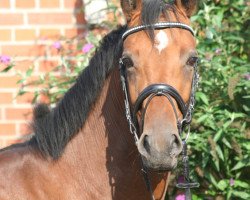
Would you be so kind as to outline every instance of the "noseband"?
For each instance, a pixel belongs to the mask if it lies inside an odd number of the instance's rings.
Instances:
[[[192,80],[191,90],[190,97],[186,104],[183,99],[177,90],[173,87],[171,85],[159,83],[150,85],[143,90],[139,95],[133,106],[134,107],[130,106],[130,99],[128,91],[128,85],[126,73],[126,67],[121,57],[119,62],[120,70],[120,74],[125,100],[124,98],[125,105],[126,115],[131,133],[134,137],[136,145],[137,144],[140,136],[143,132],[144,120],[146,111],[152,99],[157,96],[162,96],[167,98],[171,105],[174,111],[177,122],[177,127],[180,136],[185,126],[190,125],[192,118],[192,113],[194,108],[195,102],[195,92],[198,85],[199,76],[196,63],[194,67],[194,72]],[[155,30],[161,29],[172,28],[177,28],[184,29],[188,31],[194,36],[194,30],[189,26],[185,24],[174,22],[162,22],[151,25],[142,25],[134,27],[128,30],[124,33],[122,37],[123,41],[130,35],[137,32],[151,28]],[[154,199],[153,193],[147,172],[147,170],[142,164],[142,170],[147,187],[151,194],[151,198]],[[185,194],[190,193],[189,188],[193,187],[190,182],[185,182],[182,188],[188,188]],[[182,114],[182,119],[178,119],[177,109],[174,103],[173,98],[176,102],[178,107]],[[186,140],[188,139],[189,133],[188,133],[185,140],[183,140],[183,152],[185,152],[186,146]],[[184,166],[185,176],[186,180],[189,180],[187,167]],[[141,114],[140,123],[138,122],[137,115],[138,111],[141,110]],[[183,153],[183,160],[187,161],[187,155]],[[145,107],[142,109],[142,103],[146,100]],[[190,196],[190,194],[187,195]]]

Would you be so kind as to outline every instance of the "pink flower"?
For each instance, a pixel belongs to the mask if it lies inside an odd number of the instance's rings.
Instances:
[[[1,55],[0,58],[0,63],[6,64],[6,65],[10,63],[11,59],[9,56],[5,55]]]
[[[55,43],[51,46],[58,50],[60,50],[62,47],[61,43],[58,41],[54,42]]]
[[[233,186],[234,184],[234,179],[232,178],[231,177],[229,183],[230,181],[230,186]]]
[[[249,81],[250,79],[250,73],[248,73],[244,75],[244,78]]]
[[[222,53],[222,49],[216,49],[215,52],[216,55],[220,55]]]
[[[175,199],[176,200],[185,200],[185,194],[178,194]]]
[[[88,53],[93,47],[94,49],[94,45],[90,43],[86,44],[85,44],[82,49],[83,54],[84,53]]]

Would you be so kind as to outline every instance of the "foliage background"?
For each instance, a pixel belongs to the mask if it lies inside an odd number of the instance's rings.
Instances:
[[[205,0],[200,2],[198,12],[192,18],[193,24],[197,34],[198,51],[201,58],[200,69],[201,77],[200,86],[196,96],[197,102],[192,127],[192,134],[188,142],[189,146],[190,160],[192,179],[198,180],[201,185],[199,189],[193,190],[193,199],[250,199],[250,108],[250,36],[250,2],[242,0]],[[40,76],[38,80],[31,82],[26,82],[33,72],[31,67],[24,76],[20,74],[20,89],[19,96],[26,93],[25,88],[29,85],[43,86],[42,89],[37,90],[34,100],[41,95],[47,95],[51,103],[56,103],[67,90],[75,80],[80,71],[87,65],[89,60],[98,46],[101,36],[116,26],[121,18],[121,11],[116,1],[108,1],[108,11],[109,15],[113,21],[105,22],[93,28],[92,24],[84,37],[72,38],[62,38],[58,41],[56,41],[54,47],[57,49],[60,56],[60,63],[56,68],[49,72]],[[77,40],[77,62],[73,63],[68,60],[64,59],[68,54],[72,53],[72,49],[69,50],[64,48],[64,43],[75,43]],[[177,169],[172,178],[168,192],[167,199],[172,199],[176,194],[180,194],[184,191],[177,191],[174,185],[179,174]],[[10,63],[4,71],[7,71],[14,67],[14,63]]]
[[[197,196],[192,199],[250,199],[250,129],[250,120],[249,116],[250,112],[250,54],[249,50],[250,26],[250,2],[239,0],[227,0],[217,1],[207,0],[200,4],[200,8],[197,14],[192,19],[196,27],[198,38],[198,49],[201,59],[200,70],[202,77],[199,90],[196,96],[197,104],[193,129],[193,133],[189,141],[191,149],[191,159],[192,165],[191,169],[195,169],[195,175],[201,184],[200,190],[196,192]]]

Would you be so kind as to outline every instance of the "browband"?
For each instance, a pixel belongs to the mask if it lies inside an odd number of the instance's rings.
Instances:
[[[131,34],[139,31],[148,29],[149,28],[156,29],[173,28],[179,28],[184,29],[190,31],[193,36],[194,34],[194,30],[189,26],[185,24],[177,22],[160,22],[151,25],[147,24],[137,26],[127,30],[122,36],[122,39],[125,40],[127,36]]]

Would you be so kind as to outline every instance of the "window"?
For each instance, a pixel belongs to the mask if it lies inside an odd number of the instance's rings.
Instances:
[[[104,21],[107,20],[107,7],[108,5],[106,0],[83,0],[85,7],[85,17],[89,24],[99,24]]]

